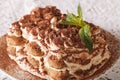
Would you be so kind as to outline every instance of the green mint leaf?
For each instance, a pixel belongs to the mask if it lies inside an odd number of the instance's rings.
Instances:
[[[93,42],[91,36],[90,30],[90,26],[86,23],[83,21],[82,13],[82,9],[81,8],[79,3],[77,11],[78,15],[79,16],[77,16],[72,13],[67,12],[67,14],[66,19],[61,21],[60,24],[67,25],[74,25],[78,27],[81,27],[79,31],[79,36],[80,34],[81,40],[85,43],[86,47],[89,49],[90,52],[93,48]]]
[[[84,27],[84,32],[88,34],[88,36],[91,36],[90,27],[89,25],[85,23],[86,25]]]
[[[71,21],[76,22],[76,18],[77,18],[74,14],[67,12],[67,14],[66,21],[70,21],[71,23]]]
[[[80,4],[78,6],[77,13],[78,11],[78,16],[82,19],[80,20],[84,19],[82,17],[82,10]]]
[[[79,30],[79,34],[81,39],[85,44],[85,46],[90,50],[88,51],[92,51],[93,47],[93,44],[90,32],[90,27],[87,25],[86,25]]]
[[[65,20],[61,21],[60,24],[68,25],[72,25],[81,26],[82,28],[83,24],[83,21],[78,17],[73,14],[68,12]]]

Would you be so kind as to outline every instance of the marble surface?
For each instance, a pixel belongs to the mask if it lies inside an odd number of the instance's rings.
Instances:
[[[1,70],[0,71],[0,80],[16,80],[14,78],[10,76],[6,73]]]
[[[19,19],[21,16],[26,14],[30,12],[31,10],[32,9],[38,6],[43,7],[47,5],[53,5],[60,9],[64,13],[66,13],[67,10],[76,14],[76,11],[78,3],[80,3],[83,10],[83,12],[84,20],[88,21],[100,26],[104,29],[110,32],[120,39],[120,6],[120,1],[118,0],[58,0],[60,1],[56,0],[0,0],[0,36],[4,35],[7,31],[11,23]],[[120,80],[120,59],[119,59],[114,66],[110,69],[104,74],[102,75],[98,78],[95,80],[100,80],[101,77],[107,77],[112,80]],[[2,71],[0,69],[0,80],[16,80],[14,79]]]

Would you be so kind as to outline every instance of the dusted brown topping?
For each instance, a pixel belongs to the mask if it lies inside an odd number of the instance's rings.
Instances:
[[[33,74],[45,79],[52,80],[80,80],[88,77],[92,75],[104,65],[109,59],[111,55],[111,54],[108,49],[106,39],[100,28],[95,26],[95,25],[88,23],[90,25],[91,33],[92,33],[93,47],[94,49],[90,52],[83,42],[82,42],[78,33],[78,32],[80,28],[75,26],[66,25],[62,25],[58,23],[67,16],[63,14],[61,14],[60,10],[56,9],[56,7],[50,6],[49,6],[45,8],[36,8],[32,10],[30,14],[24,16],[18,21],[12,24],[11,28],[9,29],[7,38],[8,50],[9,51],[13,49],[16,53],[10,54],[12,59],[14,59],[24,70],[28,71]]]

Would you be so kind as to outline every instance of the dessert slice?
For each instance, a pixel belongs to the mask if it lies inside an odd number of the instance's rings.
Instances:
[[[72,14],[73,17],[72,19],[74,18],[78,20],[78,24],[73,24],[74,22],[69,23],[71,20],[69,20],[68,15],[64,14],[61,13],[59,9],[58,9],[54,6],[48,6],[44,8],[36,8],[32,10],[30,14],[24,16],[19,20],[13,23],[9,29],[6,39],[7,41],[7,48],[9,57],[15,61],[19,66],[21,68],[26,71],[30,72],[32,74],[44,79],[51,80],[84,80],[89,77],[95,74],[99,69],[105,65],[111,57],[111,53],[108,47],[109,45],[107,41],[107,39],[105,35],[105,31],[100,28],[99,27],[87,22],[83,21],[81,17],[80,7],[78,7],[78,9],[79,17]],[[84,32],[82,33],[81,33],[83,28],[84,28]],[[83,26],[86,26],[87,24],[87,29]],[[79,23],[80,20],[83,23]],[[69,14],[70,19],[71,18],[70,16],[71,14]]]

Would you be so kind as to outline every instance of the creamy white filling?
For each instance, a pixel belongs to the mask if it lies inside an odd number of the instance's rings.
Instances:
[[[34,36],[30,33],[28,38],[29,42],[36,42],[38,40],[33,38],[37,37],[38,36]]]
[[[56,26],[57,19],[58,18],[54,17],[50,20],[51,26],[51,27],[53,30],[58,31],[59,30]]]
[[[43,57],[41,56],[33,56],[31,53],[30,55],[27,51],[27,54],[31,56],[33,58],[38,61],[41,61],[39,60]]]
[[[108,51],[106,51],[102,57],[101,54],[100,54],[95,57],[91,59],[91,63],[95,65],[96,65],[100,64],[103,60],[111,58],[110,57],[110,52]]]
[[[68,69],[72,72],[74,72],[80,69],[82,70],[86,70],[91,68],[92,64],[90,63],[86,65],[83,65],[72,63],[65,61],[64,61],[67,65],[69,68]]]
[[[21,28],[22,34],[23,37],[28,40],[29,36],[29,34],[26,29],[26,26],[23,30],[23,28]]]
[[[17,57],[10,54],[8,55],[11,59],[15,60],[16,58]]]
[[[23,46],[13,46],[16,48],[16,52],[23,48]]]
[[[42,39],[39,35],[37,36],[38,40]]]
[[[41,51],[45,53],[48,49],[41,43],[40,42],[36,40],[35,42],[40,46]]]
[[[58,50],[60,48],[58,46],[53,43],[51,43],[50,46],[50,50]]]
[[[13,32],[9,31],[6,33],[10,36],[22,37],[20,36],[22,35],[18,35],[16,31]]]
[[[6,33],[10,36],[15,36],[13,35],[15,34],[10,31],[9,31]]]
[[[53,24],[52,23],[51,27],[53,30],[58,31],[59,29]]]

